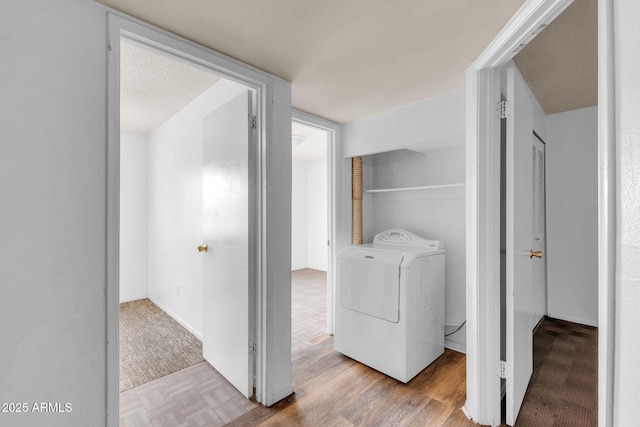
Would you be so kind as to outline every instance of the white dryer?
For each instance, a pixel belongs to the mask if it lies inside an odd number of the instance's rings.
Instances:
[[[445,254],[443,241],[425,239],[406,230],[392,229],[376,235],[372,244],[350,246],[339,252],[337,266],[337,297],[335,325],[334,349],[343,354],[403,382],[409,381],[444,352],[444,300]]]

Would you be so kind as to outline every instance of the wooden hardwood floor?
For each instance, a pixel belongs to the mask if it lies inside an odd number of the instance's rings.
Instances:
[[[292,353],[302,351],[311,345],[312,340],[326,333],[327,329],[327,324],[326,320],[327,314],[327,272],[307,268],[292,272]]]
[[[260,406],[231,422],[229,426],[289,426],[348,426],[352,425],[377,426],[405,425],[410,426],[462,426],[475,424],[467,420],[460,409],[465,399],[465,358],[463,354],[448,350],[430,366],[406,385],[333,351],[333,338],[325,335],[317,340],[313,346],[295,356],[293,362],[293,378],[295,394],[270,408]]]
[[[314,345],[295,355],[293,361],[293,383],[295,394],[270,408],[259,406],[231,422],[230,426],[427,426],[477,426],[474,422],[468,420],[460,409],[465,401],[466,358],[463,354],[449,350],[406,385],[333,351],[333,338],[325,335],[315,340]],[[534,373],[515,427],[591,427],[597,425],[597,328],[551,319],[546,319],[534,335]]]
[[[220,426],[228,422],[230,426],[424,426],[435,427],[477,426],[459,410],[465,402],[466,359],[464,354],[449,350],[406,385],[333,351],[333,337],[324,334],[307,345],[303,342],[315,333],[309,322],[300,322],[303,328],[294,335],[295,349],[292,362],[292,377],[295,394],[269,408],[248,401],[229,385],[227,390],[224,379],[218,374],[220,382],[211,376],[215,371],[203,363],[131,390],[121,394],[121,426]],[[597,425],[597,328],[547,318],[534,335],[534,373],[515,427],[591,427]],[[312,299],[321,293],[313,291],[306,299]],[[319,310],[316,317],[321,318],[323,311]],[[308,314],[301,306],[298,311]]]

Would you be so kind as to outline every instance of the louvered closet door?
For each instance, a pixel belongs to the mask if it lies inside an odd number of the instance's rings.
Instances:
[[[537,135],[533,133],[532,138],[531,156],[532,170],[532,222],[531,226],[532,232],[532,250],[537,251],[541,251],[543,255],[542,259],[538,259],[533,264],[533,278],[532,282],[533,288],[533,309],[531,323],[532,330],[539,321],[546,313],[546,219],[545,190],[545,145]]]

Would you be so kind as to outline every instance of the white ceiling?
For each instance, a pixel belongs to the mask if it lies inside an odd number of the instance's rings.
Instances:
[[[272,73],[292,82],[292,101],[295,108],[341,123],[366,117],[464,86],[465,71],[525,0],[404,0],[400,2],[377,0],[272,0],[268,1],[230,0],[207,1],[199,0],[156,0],[151,3],[145,0],[96,0],[102,3]],[[521,52],[515,59],[546,112],[567,110],[595,104],[597,63],[597,29],[593,13],[574,13],[572,18],[559,18]],[[569,9],[593,8],[597,0],[576,0]],[[181,78],[183,83],[195,83],[196,77]],[[555,86],[545,88],[551,80]]]
[[[292,99],[294,107],[337,122],[346,122],[372,115],[462,87],[465,82],[465,71],[522,4],[525,0],[405,0],[399,1],[377,0],[271,0],[267,1],[235,0],[204,1],[200,0],[97,0],[104,4],[255,66],[292,82]]]

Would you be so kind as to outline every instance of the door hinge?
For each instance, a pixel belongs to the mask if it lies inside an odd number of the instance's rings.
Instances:
[[[249,125],[250,129],[256,129],[257,127],[257,117],[255,116],[251,116],[251,114],[248,118],[249,121]]]
[[[498,102],[496,110],[497,116],[498,118],[503,119],[507,118],[512,116],[512,102],[505,100]]]
[[[251,340],[249,343],[249,353],[251,354],[255,354],[257,350],[256,340]]]
[[[506,379],[507,377],[507,362],[502,360],[501,360],[497,362],[496,371],[496,375],[501,378]]]

